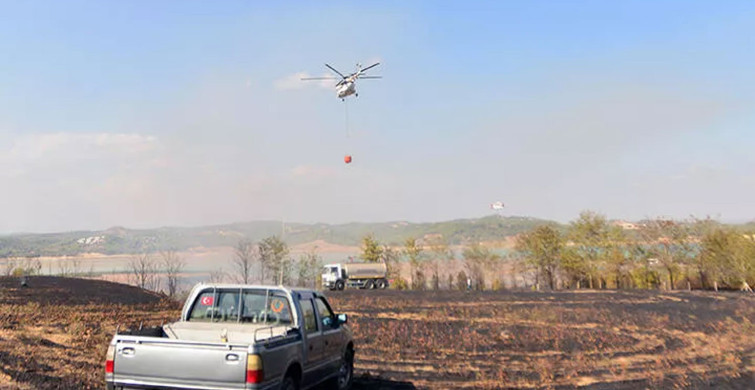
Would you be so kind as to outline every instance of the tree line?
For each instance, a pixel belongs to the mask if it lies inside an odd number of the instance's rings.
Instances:
[[[751,286],[755,281],[755,234],[738,230],[709,219],[674,220],[663,218],[650,219],[633,224],[616,224],[597,212],[585,211],[564,229],[551,224],[543,224],[514,237],[514,250],[504,255],[480,243],[472,243],[452,249],[441,237],[408,238],[400,251],[381,244],[371,235],[365,236],[362,243],[362,258],[366,261],[385,261],[395,288],[413,289],[467,288],[480,289],[523,288],[540,289],[691,289],[737,289],[752,291]]]
[[[586,211],[565,227],[553,224],[542,224],[514,237],[507,253],[478,241],[452,246],[442,234],[427,234],[421,238],[407,237],[401,246],[382,245],[371,233],[361,239],[361,261],[386,263],[392,287],[400,289],[458,289],[495,290],[508,288],[547,289],[717,289],[721,288],[749,290],[755,281],[755,234],[724,225],[710,219],[675,220],[662,218],[650,219],[633,224],[616,224],[597,212]],[[256,242],[246,239],[239,240],[234,248],[229,270],[217,268],[208,275],[211,282],[267,283],[314,288],[319,288],[323,262],[316,249],[293,257],[288,246],[279,236],[270,236]],[[131,256],[128,265],[129,282],[143,288],[157,291],[161,290],[173,297],[182,290],[181,275],[187,265],[176,250],[137,253]],[[1,272],[6,275],[32,275],[41,273],[41,262],[35,257],[7,257],[2,263]],[[73,262],[58,262],[58,274],[64,276],[83,275],[75,258]]]

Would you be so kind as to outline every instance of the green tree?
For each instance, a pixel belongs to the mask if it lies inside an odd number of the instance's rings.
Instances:
[[[606,272],[614,284],[615,288],[619,289],[624,288],[631,288],[633,285],[632,273],[635,267],[635,253],[633,250],[634,246],[629,238],[622,228],[618,226],[608,226],[607,240],[604,245],[605,251],[605,256]]]
[[[560,264],[561,258],[561,253],[564,245],[563,240],[559,232],[550,226],[546,225],[542,225],[529,232],[519,235],[516,240],[516,249],[525,256],[525,260],[537,270],[538,275],[538,279],[543,279],[548,285],[550,289],[556,289],[556,274]]]
[[[710,288],[717,288],[718,282],[720,282],[721,273],[724,262],[724,253],[726,253],[729,234],[728,230],[723,228],[716,222],[708,218],[704,220],[699,220],[693,225],[700,242],[700,251],[694,258],[692,264],[701,288],[705,289]]]
[[[732,288],[739,288],[746,291],[751,291],[750,283],[755,283],[755,236],[738,232],[728,228],[718,228],[705,235],[701,243],[702,249],[699,260],[704,267],[707,277],[715,282],[720,278],[723,283]]]
[[[632,256],[635,260],[636,266],[632,271],[633,284],[639,288],[650,289],[657,288],[660,284],[660,276],[653,263],[654,259],[646,246],[641,243],[636,243],[629,248],[632,252]]]
[[[589,288],[593,288],[600,277],[599,272],[603,267],[602,260],[610,245],[610,225],[603,215],[590,211],[583,211],[577,220],[571,223],[568,232],[568,238],[573,244],[565,254],[563,268],[571,283],[575,283],[579,286],[585,283]]]
[[[407,257],[409,262],[412,282],[412,289],[419,290],[425,290],[425,279],[421,269],[423,258],[423,250],[421,246],[417,244],[417,240],[414,238],[408,238],[405,240],[403,253]]]
[[[302,287],[317,288],[318,284],[318,276],[320,276],[320,270],[322,267],[322,259],[317,252],[317,248],[314,248],[310,251],[300,255],[298,261],[296,262],[297,274],[297,285]]]
[[[289,252],[288,245],[277,236],[271,236],[264,239],[258,244],[260,261],[263,267],[267,269],[273,280],[279,284],[290,284],[292,261],[288,256]]]
[[[383,249],[378,241],[374,237],[375,236],[371,234],[365,235],[362,240],[362,259],[366,262],[378,262],[382,260],[383,254]]]

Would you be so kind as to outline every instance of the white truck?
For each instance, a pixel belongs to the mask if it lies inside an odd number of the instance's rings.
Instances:
[[[384,289],[388,287],[389,283],[387,279],[387,268],[385,263],[380,262],[378,263],[345,263],[325,264],[322,276],[322,286],[331,290],[342,290],[346,287],[365,289]]]
[[[105,379],[108,390],[145,389],[198,389],[207,390],[234,389],[255,390],[259,389],[294,390],[311,388],[328,381],[332,389],[349,390],[353,377],[354,346],[346,315],[334,313],[325,297],[316,291],[301,289],[290,289],[279,286],[260,286],[217,284],[213,285],[199,284],[192,291],[185,304],[179,321],[164,326],[116,332],[107,350],[105,369]]]

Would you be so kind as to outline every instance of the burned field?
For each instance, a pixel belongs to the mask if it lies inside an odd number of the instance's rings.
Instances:
[[[118,324],[137,327],[140,322],[158,324],[163,321],[177,319],[180,311],[179,305],[165,300],[155,294],[131,286],[102,281],[40,276],[29,278],[29,288],[21,288],[17,278],[0,277],[0,389],[104,389],[104,358],[107,346]]]
[[[356,366],[358,374],[412,383],[419,388],[627,388],[750,388],[755,381],[755,297],[736,294],[721,294],[686,292],[667,293],[640,291],[563,292],[549,293],[523,292],[461,292],[347,291],[343,293],[330,293],[329,298],[339,310],[349,313],[358,348]]]
[[[336,311],[348,313],[357,344],[355,389],[420,388],[596,388],[752,388],[755,348],[755,297],[732,293],[708,293],[624,291],[536,293],[532,292],[380,291],[348,291],[327,293]],[[17,278],[0,278],[0,389],[88,389],[104,387],[104,353],[117,324],[125,326],[156,325],[179,317],[180,304],[168,302],[153,294],[129,286],[99,281],[39,277],[30,279],[30,288],[20,288]]]

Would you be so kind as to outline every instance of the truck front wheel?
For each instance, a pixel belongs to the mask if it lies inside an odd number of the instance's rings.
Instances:
[[[337,378],[336,379],[334,389],[341,390],[346,390],[351,389],[353,381],[353,368],[354,352],[349,348],[344,355],[342,359]]]
[[[337,280],[335,284],[335,289],[338,290],[344,290],[344,288],[345,286],[343,281],[341,280]]]

